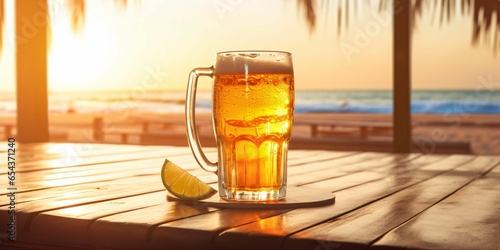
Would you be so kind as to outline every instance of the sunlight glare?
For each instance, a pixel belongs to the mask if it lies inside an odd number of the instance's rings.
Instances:
[[[65,173],[58,173],[53,176],[49,178],[51,179],[47,178],[46,180],[42,181],[43,185],[47,187],[51,187],[66,186],[78,184],[86,182],[89,178],[85,176],[77,177],[71,177],[71,174]]]
[[[50,83],[50,89],[67,90],[83,90],[91,88],[95,88],[99,82],[94,79],[99,79],[109,75],[116,55],[116,46],[120,44],[115,38],[114,33],[110,24],[96,25],[90,22],[81,33],[76,33],[68,27],[64,25],[54,25],[51,50],[49,56],[49,72],[58,72],[52,76],[54,81]]]
[[[58,212],[61,214],[68,215],[77,217],[89,212],[90,211],[83,206],[74,206],[72,207],[61,209]]]

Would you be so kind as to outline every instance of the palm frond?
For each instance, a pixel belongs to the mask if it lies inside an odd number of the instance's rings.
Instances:
[[[490,0],[482,0],[484,1],[474,0],[472,9],[473,13],[473,35],[472,42],[475,46],[482,38],[486,44],[493,39],[493,47],[496,52],[500,46],[500,1]],[[496,29],[493,29],[493,22],[495,25]]]
[[[312,31],[315,29],[316,25],[316,18],[317,20],[316,13],[316,7],[315,0],[300,0],[297,2],[299,9],[303,8],[305,16],[305,18],[310,30]]]
[[[495,52],[500,49],[500,1],[496,0],[437,0],[433,1],[415,0],[407,0],[412,2],[411,19],[412,17],[412,31],[416,30],[416,25],[419,19],[427,8],[435,13],[439,11],[439,24],[442,25],[446,22],[450,22],[459,11],[463,14],[472,13],[473,19],[473,25],[472,44],[477,45],[481,39],[487,44],[493,41],[492,47]],[[337,26],[339,36],[345,23],[345,29],[347,29],[351,12],[349,8],[349,2],[353,3],[356,7],[358,1],[363,3],[363,0],[338,0],[337,17]],[[316,26],[316,5],[314,0],[297,0],[298,5],[304,8],[305,18],[310,30],[313,31]],[[393,0],[379,0],[378,4],[378,8],[380,12],[392,7]],[[365,0],[365,4],[370,4],[370,1]]]
[[[82,31],[85,25],[86,9],[86,0],[68,0],[68,2],[67,6],[71,16],[71,24],[72,28],[76,31]],[[126,9],[128,5],[129,0],[114,0],[114,3],[118,8],[120,10]],[[137,0],[136,0],[137,5],[141,1]]]
[[[411,11],[411,19],[414,20],[416,20],[417,16],[421,16],[423,12],[424,6],[424,1],[422,0],[415,0],[413,7]],[[416,28],[416,22],[414,21],[412,23],[412,30],[415,30]]]
[[[128,1],[126,0],[114,0],[115,5],[118,6],[119,9],[126,9],[128,4]]]
[[[71,25],[74,31],[80,31],[83,29],[85,22],[85,0],[69,0],[67,5],[71,15]]]
[[[341,3],[339,0],[337,10],[337,26],[338,34],[341,34],[342,28],[342,10]]]

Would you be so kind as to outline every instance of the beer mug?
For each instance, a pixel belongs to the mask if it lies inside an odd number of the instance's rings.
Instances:
[[[216,54],[215,63],[212,67],[204,68],[196,68],[190,72],[186,100],[186,118],[188,141],[194,156],[201,167],[206,170],[217,174],[220,197],[227,200],[250,201],[267,201],[284,199],[286,194],[288,144],[290,139],[294,113],[294,80],[291,54],[287,52],[273,51],[229,51]],[[198,76],[209,76],[214,78],[212,102],[212,119],[217,144],[218,156],[218,162],[211,162],[202,151],[195,125],[195,105]]]

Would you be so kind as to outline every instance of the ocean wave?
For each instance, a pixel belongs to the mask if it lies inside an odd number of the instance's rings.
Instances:
[[[120,111],[143,113],[183,113],[185,109],[185,100],[184,93],[180,92],[170,93],[161,92],[139,97],[131,97],[123,93],[100,95],[85,95],[81,94],[69,95],[54,95],[49,100],[49,112],[54,113],[110,113]],[[296,91],[295,113],[364,113],[389,114],[393,112],[392,101],[392,91]],[[412,91],[412,100],[411,111],[415,114],[459,114],[463,113],[482,114],[500,114],[500,91],[481,92],[471,91]],[[210,113],[212,108],[211,93],[199,92],[196,104],[196,112],[203,113]],[[0,114],[15,114],[15,98],[11,95],[0,95]]]
[[[484,114],[500,114],[500,102],[470,102],[448,101],[414,101],[411,106],[411,112],[415,114],[459,114],[463,113]],[[337,104],[308,104],[296,103],[295,108],[295,113],[319,113],[323,112],[328,113],[368,113],[389,114],[393,112],[393,108],[392,103],[379,104],[369,103],[361,103],[349,104],[349,103],[341,105]]]

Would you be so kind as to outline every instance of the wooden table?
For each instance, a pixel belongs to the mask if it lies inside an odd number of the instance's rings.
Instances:
[[[321,250],[344,249],[385,249],[389,247],[396,249],[418,248],[439,249],[500,249],[500,156],[395,154],[384,153],[293,150],[289,152],[288,185],[331,190],[337,195],[335,204],[322,207],[294,209],[221,209],[198,206],[166,200],[166,192],[160,180],[159,172],[165,156],[187,169],[205,182],[216,184],[216,176],[200,170],[187,147],[47,143],[43,144],[16,144],[15,155],[16,164],[14,186],[8,184],[7,164],[2,164],[1,181],[0,231],[3,235],[0,249],[312,249]],[[15,203],[15,243],[7,240],[8,225],[12,220],[8,213],[11,198]],[[7,156],[7,141],[0,150],[5,163]],[[215,158],[215,150],[211,149],[208,157]]]

